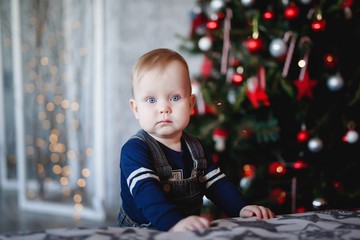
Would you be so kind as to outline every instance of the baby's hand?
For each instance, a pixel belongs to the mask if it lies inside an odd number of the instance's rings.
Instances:
[[[255,216],[260,220],[261,219],[267,219],[274,218],[275,216],[275,215],[271,210],[267,208],[262,206],[253,205],[249,205],[242,208],[239,214],[240,217],[246,217],[244,218]]]
[[[183,219],[173,226],[169,231],[175,231],[173,232],[182,231],[189,231],[202,230],[208,228],[210,225],[210,221],[205,218],[198,216],[190,216],[184,219]]]

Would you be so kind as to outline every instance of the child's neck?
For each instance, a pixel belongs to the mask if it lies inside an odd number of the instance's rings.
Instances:
[[[175,151],[181,152],[181,134],[180,136],[165,138],[161,138],[154,136],[153,136],[156,140],[160,142],[169,148]]]

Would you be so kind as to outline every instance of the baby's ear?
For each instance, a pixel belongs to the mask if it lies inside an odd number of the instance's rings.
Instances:
[[[190,109],[192,110],[195,106],[196,99],[196,95],[195,94],[191,94],[190,97]]]
[[[129,103],[132,110],[136,119],[138,119],[138,110],[136,102],[134,99],[130,99]]]

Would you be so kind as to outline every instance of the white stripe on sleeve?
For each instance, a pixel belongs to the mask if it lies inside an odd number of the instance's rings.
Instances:
[[[206,188],[209,188],[213,183],[226,176],[221,172],[220,168],[217,168],[213,170],[204,176],[204,179],[206,183]],[[210,180],[211,179],[213,180]]]
[[[144,179],[147,178],[153,178],[159,181],[160,181],[159,177],[153,173],[154,171],[150,169],[144,168],[142,167],[132,172],[127,179],[127,184],[129,187],[130,193],[133,194],[132,191],[135,186],[139,181]]]
[[[214,183],[220,179],[225,177],[225,174],[221,174],[217,176],[217,177],[206,183],[206,188],[208,188]]]
[[[220,168],[217,168],[213,170],[205,175],[204,178],[205,181],[210,179],[221,172]]]

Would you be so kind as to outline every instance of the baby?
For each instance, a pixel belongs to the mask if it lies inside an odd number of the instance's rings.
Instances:
[[[186,133],[184,129],[188,126],[195,103],[196,97],[192,92],[188,66],[183,57],[178,53],[169,49],[160,48],[151,51],[140,57],[133,68],[132,85],[133,99],[130,100],[130,106],[141,127],[140,131],[126,142],[121,150],[120,162],[121,178],[121,194],[122,204],[118,216],[119,226],[150,227],[164,231],[202,230],[210,226],[209,219],[199,216],[204,195],[220,208],[228,217],[250,217],[255,216],[259,219],[269,219],[274,217],[274,213],[266,207],[254,205],[247,205],[237,189],[211,159],[209,154],[204,151],[202,145],[198,139]]]

